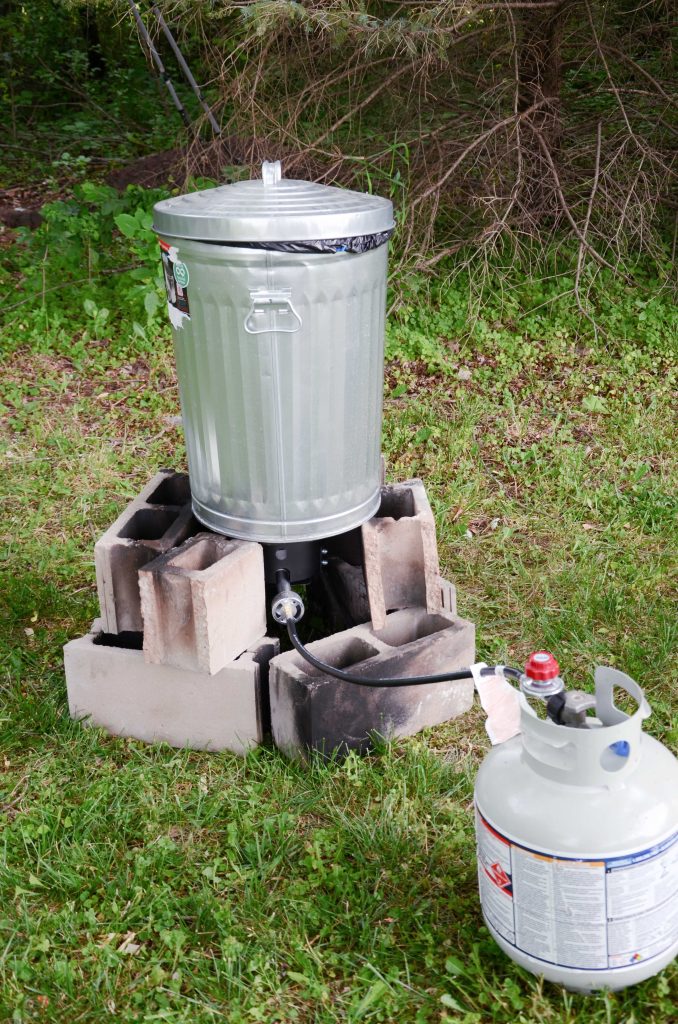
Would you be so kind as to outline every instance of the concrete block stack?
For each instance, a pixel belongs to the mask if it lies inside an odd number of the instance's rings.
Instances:
[[[95,564],[101,616],[86,636],[68,643],[64,653],[70,714],[118,735],[198,749],[244,752],[271,733],[274,743],[289,756],[367,749],[376,734],[386,737],[406,736],[455,717],[469,708],[473,694],[472,681],[384,688],[364,688],[318,672],[293,650],[280,654],[280,640],[267,636],[267,598],[262,545],[230,539],[205,529],[192,517],[188,475],[162,470],[136,497],[95,545]],[[316,610],[330,623],[330,635],[309,645],[312,652],[328,664],[376,679],[451,671],[474,662],[474,625],[456,616],[456,588],[440,576],[434,518],[421,480],[383,485],[379,512],[359,529],[326,542]]]
[[[385,626],[387,610],[395,610],[414,606],[426,608],[432,614],[442,609],[442,590],[434,519],[422,480],[414,479],[401,484],[382,486],[382,501],[376,515],[361,526],[366,584],[373,629],[381,629]]]
[[[72,717],[103,728],[114,735],[131,737],[151,743],[164,742],[172,746],[215,751],[222,750],[244,753],[262,741],[268,716],[263,681],[268,662],[278,649],[277,641],[264,637],[215,674],[180,669],[168,664],[147,664],[140,649],[116,644],[114,635],[101,632],[96,620],[89,635],[66,643],[64,652],[69,708]]]
[[[174,547],[199,528],[191,511],[189,478],[187,474],[164,470],[156,474],[95,544],[95,566],[102,625],[105,632],[115,634],[143,630],[137,575],[139,569],[162,553]]]
[[[266,610],[263,555],[259,544],[230,540],[202,529],[192,515],[188,475],[164,470],[151,480],[95,545],[95,566],[101,614],[88,635],[70,642],[63,648],[70,716],[104,728],[113,734],[194,749],[244,751],[262,742],[270,728],[267,690],[268,664],[279,649],[279,641],[266,636]]]
[[[143,648],[146,661],[152,664],[164,664],[214,674],[236,658],[266,632],[266,601],[262,547],[256,543],[234,540],[208,532],[202,532],[142,567],[138,576],[144,632]]]

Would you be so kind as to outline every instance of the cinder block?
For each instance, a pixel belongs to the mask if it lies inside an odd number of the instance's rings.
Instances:
[[[382,487],[382,501],[377,514],[361,526],[364,557],[365,580],[373,629],[384,628],[387,612],[414,606],[424,607],[432,614],[443,609],[434,518],[421,480],[416,479]]]
[[[334,629],[339,630],[370,621],[370,609],[363,566],[351,564],[338,557],[330,556],[321,579],[323,589],[322,593],[325,613],[331,622]]]
[[[336,628],[347,628],[354,625],[365,623],[371,619],[370,606],[365,578],[365,571],[362,565],[353,565],[339,558],[331,556],[328,561],[323,578],[324,588],[323,594],[329,615]],[[439,576],[435,582],[440,591],[440,601],[439,608],[456,616],[457,610],[456,587],[450,582]]]
[[[472,679],[454,682],[373,689],[342,681],[314,669],[294,650],[274,657],[270,665],[270,690],[272,733],[276,745],[290,756],[300,756],[312,749],[325,752],[369,749],[371,735],[377,733],[387,738],[410,735],[458,716],[470,708],[473,698]],[[344,668],[368,678],[392,678],[411,675],[435,674],[471,665],[475,659],[475,630],[473,624],[443,611],[431,615],[425,608],[409,608],[388,614],[383,629],[375,630],[368,625],[361,625],[310,644],[310,651],[333,667]]]
[[[268,708],[265,680],[268,661],[280,648],[277,640],[265,637],[215,675],[145,663],[139,634],[136,648],[116,646],[120,639],[113,634],[90,634],[65,644],[64,655],[69,708],[72,719],[83,719],[85,724],[101,727],[115,735],[135,738],[147,742],[165,742],[175,747],[244,753],[263,739]]]
[[[141,567],[162,553],[180,543],[200,528],[191,511],[189,478],[187,474],[164,470],[155,475],[112,525],[95,544],[95,567],[101,616],[105,632],[114,634],[130,631],[141,631],[143,627],[139,597],[138,572]]]
[[[439,576],[437,583],[440,588],[441,602],[441,606],[443,610],[453,615],[457,615],[457,604],[456,587],[449,581]]]
[[[215,674],[266,633],[266,600],[263,552],[260,544],[229,539],[213,533],[202,532],[141,568],[138,575],[144,635],[143,648],[147,663],[165,664]]]

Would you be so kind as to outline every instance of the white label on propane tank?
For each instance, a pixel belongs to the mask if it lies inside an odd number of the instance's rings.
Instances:
[[[478,860],[479,883],[481,904],[487,916],[499,934],[508,941],[515,945],[515,928],[512,880],[511,846],[505,838],[491,828],[476,810],[478,843],[479,849]]]
[[[492,826],[476,808],[480,900],[486,918],[498,934],[516,948],[534,958],[557,966],[588,970],[622,968],[660,955],[678,939],[678,833],[648,849],[614,858],[573,858],[540,851],[515,843]]]
[[[658,955],[671,945],[678,935],[678,834],[647,850],[630,856],[608,859],[606,866],[609,962],[611,967],[624,966]]]

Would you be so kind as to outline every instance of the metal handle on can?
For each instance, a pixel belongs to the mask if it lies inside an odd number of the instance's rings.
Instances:
[[[244,322],[244,329],[248,334],[275,333],[294,333],[302,327],[302,320],[293,305],[291,299],[291,289],[274,291],[261,290],[250,292],[251,306]]]

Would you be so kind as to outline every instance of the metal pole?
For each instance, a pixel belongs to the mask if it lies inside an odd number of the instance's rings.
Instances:
[[[167,72],[160,56],[150,36],[142,19],[135,0],[128,0],[131,9],[142,37],[158,70],[160,77],[166,86],[174,104],[186,126],[190,127],[191,123],[187,113],[181,101]]]
[[[221,135],[221,130],[213,114],[213,113],[191,71],[169,27],[157,6],[153,5],[151,9],[159,25],[166,37],[178,63],[193,91],[207,115],[210,124],[215,135]]]

